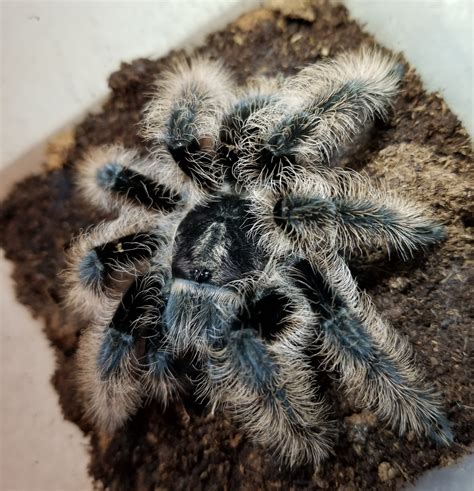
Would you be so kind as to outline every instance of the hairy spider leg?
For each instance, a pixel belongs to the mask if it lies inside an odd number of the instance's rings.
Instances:
[[[303,146],[306,142],[310,141],[314,115],[309,112],[310,108],[305,108],[297,112],[289,113],[288,108],[284,109],[280,106],[280,119],[273,124],[267,133],[262,133],[254,129],[259,124],[253,121],[262,118],[264,111],[269,112],[268,119],[272,119],[271,112],[277,111],[276,106],[267,106],[262,111],[255,114],[255,120],[250,118],[247,125],[252,127],[253,139],[242,159],[237,163],[235,171],[239,179],[252,186],[252,181],[259,185],[265,186],[275,184],[286,186],[292,181],[296,180],[298,175],[305,171],[301,161]]]
[[[219,125],[224,111],[233,100],[233,84],[230,76],[220,63],[202,58],[196,58],[191,60],[179,60],[171,70],[164,74],[158,85],[156,94],[146,109],[144,124],[144,136],[159,149],[166,148],[184,174],[188,176],[199,188],[214,189],[221,183],[222,177],[213,163],[219,131]]]
[[[335,198],[334,202],[337,212],[337,227],[336,236],[339,247],[343,248],[349,251],[356,249],[362,250],[370,246],[384,245],[389,251],[394,250],[404,259],[412,256],[415,251],[426,248],[441,241],[445,236],[442,225],[428,218],[414,206],[404,206],[405,203],[398,207],[376,203],[366,200],[351,200]]]
[[[119,302],[111,300],[101,319],[96,321],[82,336],[78,353],[78,363],[80,374],[80,386],[87,400],[87,412],[105,430],[112,431],[123,424],[139,407],[145,394],[144,387],[159,388],[152,394],[167,398],[175,391],[175,381],[171,358],[166,355],[166,347],[157,341],[162,337],[160,319],[160,314],[163,304],[161,293],[163,286],[163,281],[153,270],[144,275],[136,278]],[[146,334],[144,346],[141,341]]]
[[[249,317],[236,319],[227,332],[209,351],[207,373],[201,388],[202,393],[210,399],[211,403],[223,405],[238,422],[252,439],[270,449],[280,461],[292,466],[307,463],[318,465],[329,454],[332,429],[326,420],[326,408],[323,402],[317,400],[309,360],[305,351],[311,335],[307,321],[311,321],[311,313],[305,317],[295,299],[290,298],[284,291],[293,293],[295,289],[286,284],[265,291],[251,307]],[[266,319],[270,303],[272,304],[272,315]],[[271,321],[277,323],[271,327]],[[281,312],[274,312],[281,307]]]
[[[180,392],[181,383],[176,374],[175,361],[167,341],[166,331],[164,325],[163,313],[168,297],[169,284],[170,278],[157,268],[153,268],[147,274],[136,280],[136,287],[132,286],[123,299],[120,308],[127,310],[128,322],[125,317],[121,322],[125,329],[133,329],[136,324],[139,330],[138,336],[144,341],[144,353],[139,359],[140,367],[143,371],[143,381],[145,392],[149,397],[157,399],[164,406]],[[115,344],[108,349],[115,350]],[[117,311],[114,317],[120,315]],[[129,299],[129,306],[125,305]],[[109,328],[113,328],[113,321]]]
[[[122,215],[115,220],[103,223],[94,227],[74,240],[68,251],[68,267],[64,274],[68,294],[65,301],[72,309],[89,317],[97,315],[102,310],[102,303],[106,302],[108,297],[113,297],[116,284],[123,282],[127,284],[132,276],[149,267],[153,259],[161,248],[165,246],[167,240],[164,233],[159,232],[159,224],[155,216],[130,210],[129,214]]]
[[[171,192],[166,188],[134,170],[115,163],[109,163],[97,172],[97,178],[100,185],[104,190],[124,198],[130,202],[151,210],[171,212],[175,207],[179,200],[179,196]]]
[[[248,141],[252,139],[253,134],[259,128],[246,123],[253,114],[275,101],[275,93],[278,87],[278,82],[273,79],[268,79],[262,78],[257,80],[246,89],[239,99],[224,115],[222,119],[219,133],[218,154],[217,158],[223,167],[223,171],[227,180],[235,183],[234,166],[244,151]]]
[[[413,203],[409,203],[393,195],[387,196],[383,201],[378,195],[340,196],[325,198],[312,195],[298,195],[292,193],[276,200],[273,212],[275,222],[289,238],[293,238],[295,243],[303,242],[311,247],[322,240],[332,243],[339,249],[345,251],[364,250],[376,246],[385,246],[388,251],[395,250],[402,258],[407,259],[417,250],[423,249],[440,241],[445,237],[443,227],[438,223],[426,217],[425,210]]]
[[[160,166],[160,162],[155,162],[140,157],[136,152],[117,146],[96,148],[92,150],[78,166],[78,184],[79,188],[88,201],[106,210],[111,210],[126,206],[134,206],[154,212],[168,213],[174,211],[181,199],[179,193],[170,187],[157,182],[159,171],[155,168]]]
[[[115,273],[129,273],[135,271],[138,264],[149,263],[159,249],[163,244],[163,238],[152,232],[138,232],[132,234],[126,235],[112,241],[100,244],[89,250],[80,260],[78,274],[80,282],[87,287],[98,290],[103,289],[109,278]]]
[[[145,357],[143,363],[145,372],[143,379],[145,390],[149,397],[156,399],[165,407],[173,399],[177,396],[182,389],[182,383],[177,374],[178,370],[172,350],[167,343],[168,339],[166,331],[163,326],[162,308],[160,320],[154,323],[149,323],[146,329],[143,329],[143,337],[145,338],[146,348]],[[158,294],[158,290],[152,287],[147,290],[149,294],[155,295]]]
[[[387,117],[403,71],[401,65],[394,59],[375,50],[364,49],[357,53],[345,54],[330,61],[321,62],[308,66],[287,81],[278,95],[278,101],[257,112],[248,120],[248,124],[259,128],[252,142],[248,147],[247,155],[236,165],[236,171],[242,180],[251,185],[293,182],[304,171],[325,174],[334,163],[334,158],[358,135],[364,132],[376,117],[383,118]]]
[[[396,332],[377,312],[367,296],[359,290],[356,283],[343,259],[334,252],[331,258],[314,260],[311,267],[305,267],[304,289],[319,316],[320,352],[325,358],[327,367],[340,373],[342,385],[348,393],[353,395],[359,405],[373,409],[377,415],[402,434],[411,430],[418,434],[425,434],[441,444],[450,444],[453,438],[449,423],[443,413],[439,396],[434,389],[425,382],[422,375],[415,366],[411,347],[407,340]]]

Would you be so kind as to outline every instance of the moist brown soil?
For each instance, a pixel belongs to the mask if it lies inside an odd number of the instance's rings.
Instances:
[[[327,377],[323,387],[339,426],[334,453],[316,473],[308,467],[291,471],[278,468],[262,449],[249,442],[223,414],[211,415],[207,407],[197,404],[191,395],[164,411],[154,401],[140,411],[127,426],[109,437],[93,429],[84,416],[81,398],[75,386],[75,353],[82,325],[59,308],[63,293],[59,275],[65,264],[65,251],[73,235],[102,218],[77,196],[73,181],[76,162],[90,146],[116,142],[148,152],[138,132],[139,115],[152,90],[152,84],[176,52],[160,60],[140,59],[123,66],[109,78],[110,96],[99,113],[91,114],[75,129],[75,136],[52,142],[44,172],[18,183],[2,205],[0,216],[0,240],[8,258],[13,262],[18,299],[45,321],[45,332],[55,350],[58,365],[53,379],[65,418],[77,424],[91,439],[90,473],[97,487],[115,490],[198,489],[395,489],[432,467],[448,464],[466,452],[474,437],[471,412],[472,376],[470,332],[469,232],[473,222],[468,193],[472,158],[470,142],[465,131],[439,95],[425,92],[416,72],[409,66],[390,122],[376,125],[369,140],[345,163],[388,181],[391,186],[430,205],[437,216],[446,223],[448,238],[441,246],[405,263],[378,252],[364,258],[355,258],[352,267],[362,287],[368,290],[380,310],[416,347],[418,362],[444,397],[447,414],[453,425],[455,442],[450,448],[438,448],[432,443],[411,433],[401,436],[392,433],[368,411],[357,408],[338,391],[334,377]],[[291,74],[304,65],[375,40],[350,19],[345,8],[324,2],[295,2],[294,9],[274,0],[273,7],[250,12],[220,32],[213,33],[197,51],[223,60],[235,73],[240,84],[255,75]]]

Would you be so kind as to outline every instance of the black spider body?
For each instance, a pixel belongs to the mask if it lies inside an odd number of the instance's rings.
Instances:
[[[219,195],[209,203],[196,207],[188,213],[178,227],[174,248],[172,269],[174,277],[219,286],[223,286],[246,275],[255,270],[261,270],[265,259],[264,255],[256,246],[255,240],[248,234],[251,229],[252,218],[249,201],[237,195]]]
[[[78,354],[81,386],[88,415],[103,429],[113,430],[126,422],[149,396],[157,398],[166,404],[184,389],[185,372],[201,397],[227,411],[249,435],[289,465],[319,464],[330,451],[334,427],[328,420],[329,404],[318,392],[312,355],[323,361],[320,368],[338,373],[341,388],[361,406],[367,406],[401,433],[411,430],[448,444],[453,438],[441,408],[440,398],[415,367],[411,347],[378,312],[354,279],[347,265],[348,255],[381,246],[406,257],[443,239],[443,227],[425,216],[425,210],[355,172],[337,169],[335,158],[377,118],[387,117],[401,74],[396,61],[369,49],[328,62],[311,65],[286,81],[258,80],[244,90],[234,87],[230,76],[219,63],[203,60],[184,62],[162,77],[158,91],[145,112],[144,133],[154,148],[149,159],[118,146],[96,149],[80,164],[78,183],[85,197],[97,206],[118,212],[117,220],[100,224],[78,239],[71,251],[68,278],[69,304],[88,319],[91,327],[83,333]]]

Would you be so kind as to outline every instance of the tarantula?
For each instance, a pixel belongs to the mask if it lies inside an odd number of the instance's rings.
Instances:
[[[346,263],[350,253],[382,246],[405,257],[443,239],[443,227],[425,216],[425,210],[360,174],[335,167],[337,160],[376,118],[387,118],[403,72],[397,60],[372,49],[365,49],[309,66],[287,80],[256,80],[244,89],[238,89],[221,63],[201,58],[179,61],[161,80],[144,114],[143,133],[151,147],[146,157],[118,146],[95,148],[79,166],[78,183],[85,197],[100,208],[116,212],[119,218],[100,224],[77,239],[71,249],[67,275],[69,304],[89,319],[90,327],[81,336],[78,354],[81,387],[90,416],[102,429],[113,430],[125,423],[150,396],[166,403],[183,391],[186,370],[199,396],[229,412],[252,438],[290,466],[308,462],[317,466],[330,452],[334,429],[328,418],[327,404],[316,391],[314,357],[323,360],[321,368],[338,373],[342,389],[401,433],[411,430],[447,444],[453,439],[438,396],[415,367],[411,347],[375,309],[367,295],[359,289]]]

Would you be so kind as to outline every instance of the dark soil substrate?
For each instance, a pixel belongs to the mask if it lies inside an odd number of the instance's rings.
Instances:
[[[431,442],[410,434],[400,437],[378,423],[370,412],[358,409],[340,395],[332,378],[327,379],[325,390],[340,426],[334,454],[316,474],[308,467],[291,472],[276,468],[263,450],[250,444],[233,424],[220,414],[213,416],[190,397],[163,412],[156,402],[141,410],[128,426],[111,437],[95,432],[83,417],[83,408],[74,383],[74,355],[82,326],[60,310],[61,282],[58,275],[64,266],[64,251],[71,237],[100,218],[76,194],[72,182],[75,163],[90,145],[120,142],[147,151],[137,131],[140,114],[153,84],[170,57],[158,60],[140,59],[124,65],[108,79],[112,93],[99,114],[91,114],[79,125],[63,166],[29,178],[18,184],[2,206],[0,220],[2,246],[15,265],[14,274],[19,300],[45,321],[45,331],[55,349],[58,361],[54,381],[65,416],[92,437],[90,472],[98,487],[113,489],[300,489],[309,488],[338,489],[390,489],[402,486],[433,466],[448,464],[466,452],[474,436],[471,414],[472,372],[469,355],[470,311],[468,236],[473,217],[468,207],[469,169],[472,159],[469,140],[463,128],[438,94],[426,94],[416,73],[409,67],[390,123],[375,127],[370,141],[348,162],[351,166],[387,180],[403,194],[412,194],[430,205],[447,226],[448,238],[442,246],[405,264],[378,254],[354,262],[353,268],[362,286],[370,292],[378,307],[415,345],[419,363],[445,398],[448,417],[452,421],[456,439],[450,448],[437,449]],[[300,66],[374,40],[349,18],[344,7],[318,2],[294,12],[263,9],[248,14],[208,38],[206,45],[196,51],[221,59],[234,70],[240,83],[257,74],[291,74]]]

